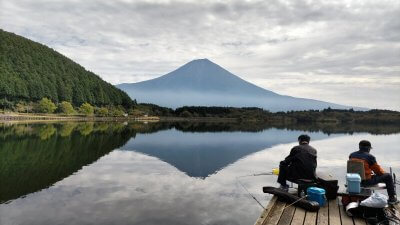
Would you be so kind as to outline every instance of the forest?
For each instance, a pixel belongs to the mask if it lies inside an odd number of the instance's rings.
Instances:
[[[356,111],[352,109],[346,110],[328,108],[323,110],[290,111],[286,112],[277,112],[273,113],[265,109],[253,107],[245,107],[241,108],[229,107],[215,107],[193,106],[186,106],[175,109],[166,108],[151,104],[138,104],[132,114],[135,114],[135,110],[138,112],[145,113],[149,115],[163,117],[174,117],[185,118],[189,120],[195,118],[232,118],[241,121],[267,122],[278,123],[326,123],[359,124],[374,124],[379,125],[388,124],[386,125],[400,124],[400,112],[396,111],[374,109],[366,111]]]
[[[120,105],[127,109],[133,106],[134,102],[126,93],[101,79],[100,77],[84,68],[56,51],[43,45],[20,36],[4,31],[0,29],[0,107],[6,107],[15,104],[20,101],[27,102],[36,102],[44,98],[48,98],[53,102],[57,104],[63,101],[69,102],[76,107],[86,103],[96,106]]]

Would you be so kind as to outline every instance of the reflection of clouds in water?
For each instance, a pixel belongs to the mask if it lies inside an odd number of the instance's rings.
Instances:
[[[16,200],[6,205],[0,205],[0,224],[93,224],[230,224],[253,224],[261,212],[261,208],[257,204],[236,181],[236,177],[249,174],[269,172],[274,168],[278,167],[279,163],[296,143],[292,142],[288,144],[281,144],[265,150],[257,152],[239,160],[205,179],[200,179],[189,177],[172,166],[153,157],[134,152],[124,151],[114,151],[93,164],[85,167],[75,174],[57,183],[52,187]],[[361,139],[369,139],[374,147],[373,153],[384,167],[391,165],[399,172],[399,165],[400,155],[395,153],[399,144],[399,135],[375,136],[367,134],[335,137],[323,140],[312,141],[312,145],[318,149],[318,170],[329,173],[343,182],[346,168],[346,163],[349,153],[357,149],[358,143]],[[270,197],[262,192],[262,186],[271,185],[276,186],[276,176],[253,176],[240,178],[240,182],[265,205]]]
[[[25,198],[16,200],[7,205],[0,206],[1,224],[53,224],[57,223],[80,224],[108,224],[113,223],[124,224],[128,223],[141,224],[171,224],[245,224],[253,221],[257,217],[256,212],[258,206],[253,204],[244,193],[237,189],[235,185],[191,178],[165,163],[151,157],[132,152],[115,151],[93,164],[86,167],[74,175],[59,182],[49,189],[29,195]]]

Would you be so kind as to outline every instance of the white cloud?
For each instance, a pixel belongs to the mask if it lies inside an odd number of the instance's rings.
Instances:
[[[53,48],[114,84],[125,82],[136,82],[162,75],[195,58],[208,58],[245,79],[280,93],[301,97],[318,96],[320,100],[332,101],[341,104],[357,105],[374,108],[384,108],[400,110],[400,100],[396,95],[400,95],[400,87],[398,82],[400,55],[400,2],[395,0],[379,1],[276,1],[175,1],[169,0],[135,1],[126,0],[116,1],[94,0],[83,1],[73,0],[66,1],[32,0],[1,0],[0,5],[0,28],[13,32],[47,45]],[[340,94],[350,93],[358,86],[363,85],[363,79],[379,83],[371,89],[361,90],[350,99]],[[307,83],[306,91],[298,87]]]

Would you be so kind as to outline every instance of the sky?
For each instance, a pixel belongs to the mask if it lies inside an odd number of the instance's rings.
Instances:
[[[400,0],[334,0],[330,1],[294,0],[219,0],[185,0],[181,1],[163,0],[0,0],[0,28],[23,36],[51,47],[113,84],[137,82],[159,77],[194,59],[207,58],[238,76],[263,88],[285,95],[315,99],[353,106],[396,110],[400,112]]]

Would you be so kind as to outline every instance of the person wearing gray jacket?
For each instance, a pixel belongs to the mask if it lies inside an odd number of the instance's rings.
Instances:
[[[279,171],[278,182],[281,186],[282,189],[287,190],[288,186],[286,182],[287,180],[296,182],[295,181],[299,179],[305,179],[315,181],[317,180],[316,172],[317,162],[317,150],[309,145],[310,141],[310,136],[303,134],[298,137],[299,144],[291,149],[290,153],[284,160],[280,162]]]

